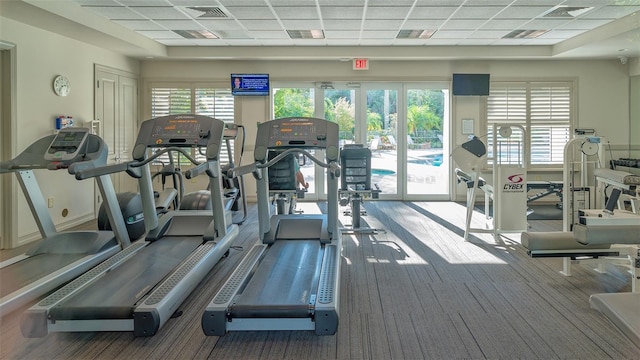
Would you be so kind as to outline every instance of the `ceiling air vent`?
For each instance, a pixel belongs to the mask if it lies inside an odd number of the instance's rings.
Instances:
[[[547,18],[574,18],[579,16],[593,9],[593,7],[566,6],[563,5],[559,5],[554,7],[542,15],[542,17]]]
[[[194,17],[198,18],[227,18],[228,16],[218,7],[187,7],[187,9],[195,11],[201,13],[201,14]]]

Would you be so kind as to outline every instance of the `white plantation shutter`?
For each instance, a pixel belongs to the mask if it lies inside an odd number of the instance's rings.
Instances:
[[[527,113],[527,89],[525,83],[517,84],[511,83],[508,87],[504,86],[496,86],[492,85],[489,98],[487,100],[487,119],[488,125],[486,138],[488,157],[493,159],[493,124],[519,124],[526,127]],[[502,164],[512,162],[509,158],[510,151],[499,152],[503,158],[499,160]],[[517,141],[522,139],[513,139]]]
[[[187,88],[176,88],[167,87],[163,88],[152,88],[152,96],[151,100],[152,110],[152,118],[181,113],[192,113],[191,108],[191,89]]]
[[[197,84],[190,84],[192,85],[178,87],[162,85],[156,86],[152,85],[151,95],[152,117],[157,117],[176,114],[185,113],[204,115],[216,118],[222,120],[226,123],[234,123],[234,99],[229,88],[202,87]],[[224,143],[220,155],[221,163],[226,163],[228,159],[227,149]],[[206,158],[202,155],[195,153],[194,156],[201,161]],[[162,157],[157,160],[168,163],[168,157]],[[189,161],[181,161],[182,164],[187,164]],[[231,142],[233,150],[234,142]]]
[[[571,108],[571,86],[561,84],[555,85],[552,84],[548,85],[543,85],[532,86],[530,92],[530,120],[531,118],[529,131],[531,138],[531,165],[546,164],[563,164],[563,150],[566,143],[570,138]]]
[[[570,138],[570,131],[572,119],[572,84],[565,82],[552,83],[532,82],[514,82],[512,83],[492,83],[490,94],[487,100],[487,133],[488,155],[492,158],[492,134],[493,124],[513,123],[523,125],[528,131],[530,149],[528,163],[531,166],[561,165],[563,161],[563,147]],[[509,156],[507,153],[501,156]]]
[[[234,99],[230,89],[200,88],[195,88],[195,114],[204,115],[222,120],[226,123],[234,123]],[[226,146],[224,142],[220,154],[220,161],[221,165],[228,163],[229,155]],[[205,157],[197,153],[196,159],[200,161],[204,161]],[[235,141],[230,141],[231,151],[233,153]]]

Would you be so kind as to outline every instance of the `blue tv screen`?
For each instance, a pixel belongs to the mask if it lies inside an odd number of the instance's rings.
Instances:
[[[453,73],[452,91],[453,95],[462,96],[488,96],[490,89],[490,74],[457,74]]]
[[[231,83],[232,95],[236,96],[240,95],[257,96],[269,96],[269,74],[231,74]]]

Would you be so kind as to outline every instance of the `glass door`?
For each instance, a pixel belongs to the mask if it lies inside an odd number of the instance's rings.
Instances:
[[[382,191],[379,198],[403,200],[450,200],[450,196],[449,125],[450,112],[449,84],[433,82],[417,83],[371,83],[321,82],[314,85],[305,84],[276,87],[273,93],[274,118],[289,116],[314,116],[336,122],[340,125],[340,145],[360,144],[372,150],[372,186],[377,186]],[[326,199],[325,169],[316,167],[309,161],[301,166],[302,173],[310,185],[306,198],[310,200]],[[323,153],[315,155],[323,158]]]
[[[360,109],[356,123],[359,139],[365,146],[369,147],[372,153],[372,170],[371,179],[373,188],[377,187],[381,190],[380,199],[400,199],[399,181],[402,177],[402,167],[398,167],[400,156],[402,152],[402,142],[397,141],[401,135],[398,130],[401,117],[398,112],[398,103],[401,86],[393,83],[368,83],[362,85],[360,93]]]
[[[402,162],[406,164],[405,193],[404,199],[450,200],[449,125],[449,95],[448,84],[433,83],[422,86],[409,84],[405,86],[406,102],[406,161]]]

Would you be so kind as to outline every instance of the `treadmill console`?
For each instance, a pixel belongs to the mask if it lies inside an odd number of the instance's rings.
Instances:
[[[165,147],[169,146],[186,147],[207,146],[207,139],[210,135],[209,124],[203,124],[201,119],[184,115],[186,116],[177,116],[157,118],[154,124],[151,135],[147,143],[147,147]]]
[[[308,147],[317,148],[327,148],[327,122],[311,118],[288,118],[286,119],[280,119],[269,121],[269,131],[268,148],[304,148]]]
[[[79,156],[84,147],[90,132],[89,129],[83,128],[66,128],[60,130],[51,143],[44,155],[45,160],[54,161],[70,161]]]

